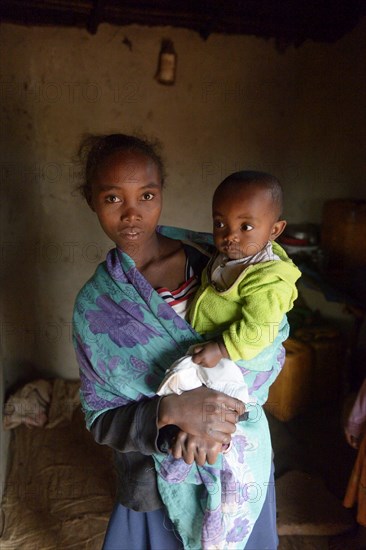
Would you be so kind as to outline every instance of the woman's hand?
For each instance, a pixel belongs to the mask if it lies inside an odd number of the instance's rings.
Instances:
[[[223,393],[201,386],[201,387],[185,392],[180,395],[171,394],[162,398],[159,409],[158,428],[171,424],[177,425],[182,431],[196,436],[205,438],[208,436],[218,443],[223,444],[228,444],[231,439],[231,435],[236,431],[236,423],[240,415],[244,413],[245,408],[242,402]]]
[[[174,458],[178,459],[182,458],[188,464],[195,462],[200,466],[203,466],[206,462],[209,464],[213,464],[216,462],[218,454],[222,451],[222,445],[210,437],[201,437],[192,435],[181,431],[176,437],[172,445],[171,452]]]

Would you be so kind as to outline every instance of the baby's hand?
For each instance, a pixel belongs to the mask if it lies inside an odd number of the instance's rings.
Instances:
[[[220,347],[219,343],[215,342],[208,342],[194,347],[193,352],[192,358],[193,362],[202,366],[206,368],[211,368],[215,366],[224,356]]]

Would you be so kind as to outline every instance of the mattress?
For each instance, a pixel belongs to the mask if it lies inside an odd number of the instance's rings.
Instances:
[[[47,424],[43,427],[29,427],[22,424],[11,430],[11,439],[9,453],[9,464],[2,505],[3,529],[0,539],[0,550],[72,550],[100,550],[110,514],[114,503],[115,485],[112,451],[104,446],[97,445],[85,427],[83,416],[78,399],[78,382],[57,380],[52,382],[52,399],[48,410],[49,416]]]

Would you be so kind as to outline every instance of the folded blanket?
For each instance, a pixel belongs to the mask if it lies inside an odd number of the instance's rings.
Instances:
[[[69,381],[61,379],[47,380],[39,379],[28,383],[19,389],[8,398],[4,406],[3,425],[5,430],[13,429],[21,424],[24,424],[29,427],[43,427],[50,429],[64,422],[70,422],[74,412],[80,404],[79,391],[79,381]]]

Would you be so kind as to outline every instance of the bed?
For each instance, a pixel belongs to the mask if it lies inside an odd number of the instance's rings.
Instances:
[[[42,427],[31,427],[21,424],[13,429],[10,443],[7,479],[2,503],[3,531],[0,540],[1,550],[58,550],[100,550],[110,513],[113,506],[115,486],[115,477],[111,449],[96,444],[86,429],[78,398],[78,382],[70,381],[56,380],[52,383],[52,394],[47,409],[47,423]]]

